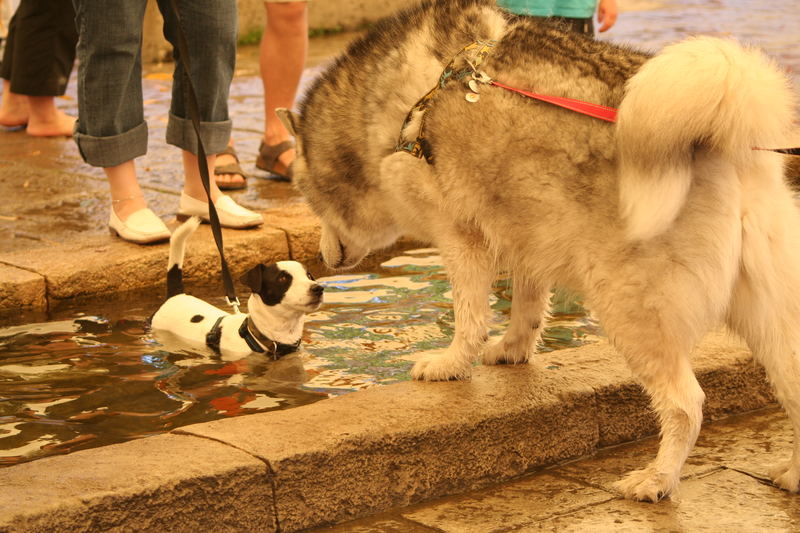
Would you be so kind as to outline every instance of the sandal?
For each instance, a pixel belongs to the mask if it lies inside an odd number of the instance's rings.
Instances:
[[[222,181],[216,180],[218,186],[220,190],[237,190],[246,188],[248,175],[244,171],[240,165],[238,155],[234,147],[229,145],[225,150],[217,155],[232,155],[236,162],[222,165],[215,165],[214,170],[215,176],[220,174],[237,175],[242,176],[242,181]]]
[[[293,162],[289,164],[285,171],[281,172],[275,169],[277,165],[284,166],[279,160],[280,156],[287,151],[295,148],[295,143],[291,139],[274,145],[267,145],[262,141],[259,148],[259,154],[256,161],[256,167],[271,173],[281,179],[287,181],[291,181],[293,174],[292,170]]]

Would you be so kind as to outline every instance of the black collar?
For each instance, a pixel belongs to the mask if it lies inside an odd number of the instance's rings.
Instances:
[[[221,330],[220,324],[225,315],[221,315],[216,321],[211,329],[207,332],[206,337],[206,345],[214,351],[219,352],[220,348]]]
[[[271,339],[259,331],[253,322],[252,318],[248,315],[247,319],[243,321],[239,329],[239,334],[253,351],[259,353],[266,353],[276,359],[288,354],[296,351],[300,345],[301,339],[292,344],[284,344]]]

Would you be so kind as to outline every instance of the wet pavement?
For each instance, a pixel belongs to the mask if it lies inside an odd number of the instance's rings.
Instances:
[[[108,200],[106,179],[101,169],[90,167],[83,162],[74,142],[68,138],[33,138],[20,129],[0,131],[0,221],[0,253],[38,249],[82,237],[107,234]],[[258,51],[256,46],[240,47],[237,57],[237,68],[231,89],[230,110],[234,127],[233,136],[242,166],[252,176],[246,190],[228,192],[240,204],[258,211],[282,208],[303,201],[290,183],[275,180],[254,166],[263,127],[263,89],[258,72]],[[164,143],[170,97],[172,64],[147,65],[143,82],[143,95],[149,133],[147,154],[137,160],[139,180],[150,207],[166,221],[173,220],[182,184],[182,169],[178,150]],[[312,39],[307,67],[301,82],[300,94],[319,72],[323,64],[342,49],[355,36],[352,32]],[[76,83],[74,74],[64,97],[58,99],[58,106],[71,115],[77,115]]]
[[[310,529],[308,533],[524,533],[537,531],[568,532],[794,532],[800,530],[800,497],[773,487],[766,479],[769,462],[783,459],[775,455],[777,450],[788,454],[791,448],[791,426],[783,412],[775,407],[705,425],[683,471],[682,481],[677,494],[656,504],[633,502],[621,499],[611,485],[625,473],[641,467],[655,456],[658,441],[654,438],[602,450],[594,456],[549,468],[512,481],[471,493],[436,500],[336,526]]]

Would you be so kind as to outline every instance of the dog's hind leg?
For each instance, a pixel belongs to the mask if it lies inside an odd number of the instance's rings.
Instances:
[[[455,319],[455,329],[453,341],[444,353],[424,356],[414,366],[411,373],[413,378],[418,380],[435,381],[454,379],[465,379],[471,376],[472,362],[480,352],[488,337],[487,324],[489,313],[488,297],[495,277],[496,270],[493,258],[483,241],[483,236],[476,231],[463,228],[449,228],[441,231],[445,238],[438,243],[453,291],[453,303]]]
[[[545,316],[549,305],[550,295],[550,286],[537,281],[515,272],[513,279],[512,305],[509,325],[505,333],[501,338],[493,339],[487,346],[482,355],[483,363],[487,365],[525,363],[535,351],[536,345],[544,328]]]
[[[783,489],[797,493],[800,488],[800,321],[800,217],[789,193],[774,189],[770,191],[753,191],[749,194],[750,204],[755,207],[743,219],[743,245],[741,267],[728,314],[728,326],[742,336],[748,344],[756,360],[763,365],[779,401],[786,411],[792,423],[794,435],[794,445],[791,460],[773,468],[769,473],[776,485]]]
[[[633,372],[642,383],[660,420],[661,430],[660,446],[655,460],[642,470],[633,471],[614,485],[628,499],[656,502],[671,492],[679,483],[681,469],[698,436],[702,421],[702,407],[705,396],[692,370],[687,352],[674,351],[667,343],[657,346],[655,342],[647,341],[646,352],[627,342],[621,348]]]

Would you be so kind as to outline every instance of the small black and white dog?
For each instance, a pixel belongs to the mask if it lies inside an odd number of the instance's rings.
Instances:
[[[223,358],[244,357],[252,353],[262,353],[277,358],[297,350],[301,340],[306,313],[317,310],[322,302],[324,288],[297,261],[282,261],[269,265],[259,264],[243,275],[241,281],[252,290],[248,303],[249,314],[230,314],[198,298],[184,293],[182,270],[186,241],[201,223],[199,218],[191,217],[171,235],[167,279],[167,299],[150,320],[153,331],[166,331],[194,344],[204,344],[221,354]]]

